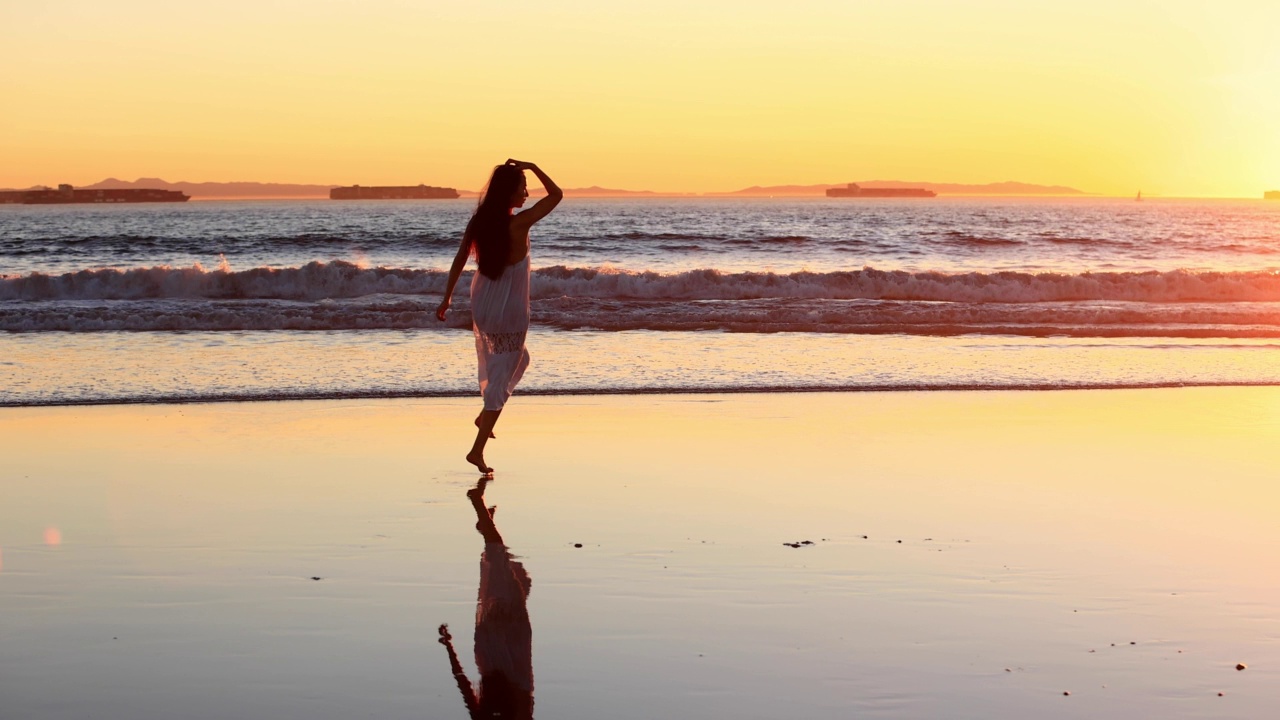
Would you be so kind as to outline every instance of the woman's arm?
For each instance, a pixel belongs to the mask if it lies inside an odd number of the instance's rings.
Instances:
[[[547,191],[547,196],[541,199],[530,208],[515,215],[514,218],[527,226],[531,226],[551,212],[563,198],[563,192],[550,177],[533,163],[509,160],[522,170],[529,170],[537,177]]]
[[[474,717],[478,709],[478,702],[472,686],[463,669],[452,643],[452,639],[446,624],[441,624],[438,629],[439,636],[438,642],[446,647],[451,670],[470,716]]]
[[[440,321],[444,321],[446,317],[446,312],[450,306],[453,292],[470,254],[472,238],[469,232],[464,232],[463,238],[450,270],[443,299],[436,312],[436,316]]]

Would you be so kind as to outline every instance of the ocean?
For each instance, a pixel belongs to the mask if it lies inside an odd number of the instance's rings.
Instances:
[[[1280,203],[1255,201],[986,198],[940,198],[927,200],[735,199],[568,199],[533,231],[533,326],[528,343],[534,361],[517,393],[779,392],[825,390],[1040,389],[1280,384]],[[434,319],[447,271],[474,201],[337,202],[318,200],[99,206],[0,206],[0,406],[478,395],[467,296],[470,273],[464,274],[447,324]]]

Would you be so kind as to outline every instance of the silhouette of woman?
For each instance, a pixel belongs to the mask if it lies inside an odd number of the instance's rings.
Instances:
[[[466,459],[486,475],[494,470],[485,463],[483,451],[503,408],[529,364],[529,355],[525,343],[530,318],[529,303],[529,233],[531,226],[552,211],[563,197],[562,192],[548,176],[533,163],[510,160],[496,167],[463,234],[461,243],[450,270],[443,300],[437,310],[437,318],[444,321],[457,282],[474,248],[478,267],[471,284],[471,306],[478,361],[479,384],[484,401],[483,409],[475,421],[478,430],[474,444]],[[533,171],[547,191],[547,196],[525,211],[514,213],[528,197],[524,170]]]
[[[513,559],[494,523],[493,516],[496,508],[485,508],[483,496],[486,480],[482,479],[477,487],[467,492],[477,515],[476,528],[484,538],[474,640],[475,662],[480,674],[478,694],[462,667],[446,624],[439,625],[439,642],[446,647],[452,672],[471,718],[495,718],[533,720],[533,677],[531,653],[531,626],[526,604],[532,583],[522,564]]]

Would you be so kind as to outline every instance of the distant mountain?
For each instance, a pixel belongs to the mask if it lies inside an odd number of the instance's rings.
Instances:
[[[687,197],[696,196],[696,194],[682,193],[668,193],[646,190],[633,190],[606,188],[593,186],[584,188],[568,188],[562,189],[566,197],[598,197],[605,198],[628,197]],[[542,195],[546,193],[539,189],[530,192],[535,195]]]
[[[566,196],[577,197],[614,197],[637,196],[654,196],[659,194],[652,191],[644,190],[640,191],[604,188],[597,186],[583,188],[565,188],[564,192]]]
[[[84,189],[113,189],[146,188],[184,191],[193,198],[247,198],[251,197],[292,198],[327,198],[330,190],[338,185],[318,185],[240,182],[219,183],[213,182],[194,183],[188,182],[170,183],[158,178],[141,178],[132,182],[109,178],[101,182],[84,187]],[[628,197],[661,196],[666,194],[649,191],[638,191],[591,186],[584,188],[564,188],[565,195],[571,197]],[[478,191],[459,190],[459,194],[464,197],[477,197]],[[535,194],[542,194],[540,189]]]
[[[110,178],[82,189],[140,189],[145,188],[183,191],[194,198],[327,198],[332,185],[267,183],[253,182],[181,182],[171,183],[158,178],[141,178],[132,182]],[[821,197],[828,188],[846,186],[842,184],[754,186],[731,192],[705,193],[672,193],[644,190],[630,190],[595,186],[564,189],[567,197],[597,198],[650,197]],[[967,184],[893,181],[860,181],[859,186],[868,187],[901,188],[912,187],[929,189],[941,195],[970,195],[993,196],[1046,195],[1073,196],[1087,195],[1082,191],[1071,187],[1042,185],[1010,181],[985,184]],[[478,197],[478,191],[458,190],[462,197]],[[533,189],[534,195],[542,195],[541,189]]]
[[[184,182],[170,183],[158,178],[141,178],[132,182],[109,178],[98,183],[81,187],[88,190],[107,189],[140,189],[144,188],[182,191],[194,198],[327,198],[333,185],[289,184],[250,182],[202,182],[198,183]]]
[[[969,184],[872,180],[856,182],[863,187],[894,188],[921,188],[931,190],[941,195],[976,195],[999,196],[1022,195],[1086,195],[1082,190],[1064,186],[1048,186],[1010,181],[985,184]],[[845,183],[839,184],[763,186],[755,186],[727,193],[709,193],[709,195],[734,196],[823,196],[828,188],[846,187]]]

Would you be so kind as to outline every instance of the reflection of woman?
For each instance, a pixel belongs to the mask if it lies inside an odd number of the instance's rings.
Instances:
[[[529,720],[533,717],[533,676],[531,654],[531,627],[526,605],[532,583],[522,564],[513,559],[493,521],[494,509],[486,509],[483,497],[485,481],[481,480],[480,485],[467,492],[478,517],[476,528],[484,538],[485,548],[482,554],[474,640],[476,664],[480,674],[479,691],[475,691],[458,658],[447,625],[439,626],[439,642],[446,647],[452,671],[471,718],[513,718]]]
[[[532,225],[547,215],[560,201],[563,193],[548,176],[532,163],[508,160],[506,164],[496,167],[467,226],[449,273],[443,300],[437,310],[437,317],[443,322],[456,284],[472,250],[476,253],[478,269],[471,284],[471,303],[477,351],[479,383],[484,402],[483,408],[475,423],[478,429],[476,439],[466,459],[484,473],[492,472],[483,457],[484,447],[503,408],[529,364],[525,341],[530,319],[529,298],[529,232]],[[526,211],[512,214],[528,198],[524,170],[532,171],[547,190],[548,195]]]

